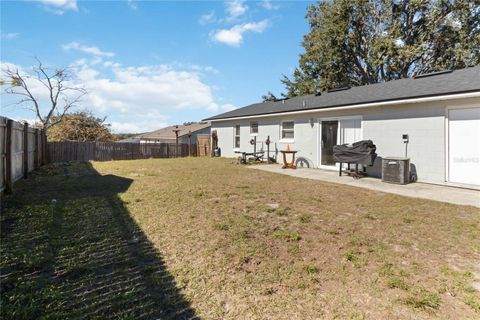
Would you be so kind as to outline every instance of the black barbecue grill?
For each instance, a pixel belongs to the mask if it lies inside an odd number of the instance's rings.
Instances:
[[[334,161],[340,163],[339,174],[341,177],[342,172],[353,177],[357,179],[366,175],[366,166],[372,166],[374,162],[377,155],[375,152],[376,151],[376,147],[371,140],[363,140],[351,144],[347,144],[337,145],[333,146],[333,157]],[[347,165],[347,170],[343,169],[343,165],[345,162]],[[362,171],[359,171],[359,165],[362,165],[363,169]],[[355,165],[354,169],[350,167],[353,163]]]

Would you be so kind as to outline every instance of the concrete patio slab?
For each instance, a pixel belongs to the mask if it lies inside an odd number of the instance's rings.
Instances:
[[[415,198],[420,198],[450,203],[454,204],[475,206],[480,208],[480,191],[455,187],[436,185],[418,182],[405,185],[401,185],[386,183],[382,182],[380,179],[367,177],[359,179],[354,179],[348,176],[339,176],[338,172],[318,169],[305,169],[305,168],[293,170],[289,169],[282,169],[280,165],[275,164],[269,165],[260,165],[248,166],[248,168],[282,174],[302,178],[317,180],[363,188]]]

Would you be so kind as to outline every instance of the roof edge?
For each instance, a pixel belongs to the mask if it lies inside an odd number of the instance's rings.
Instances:
[[[220,118],[216,118],[212,117],[201,120],[203,121],[211,121],[211,122],[232,120],[237,119],[246,119],[258,117],[271,117],[286,114],[295,114],[312,113],[326,110],[325,111],[349,109],[373,107],[385,105],[393,105],[405,103],[417,103],[447,100],[452,100],[466,98],[480,97],[480,90],[477,89],[473,90],[461,91],[454,93],[410,97],[402,99],[396,99],[372,101],[363,103],[342,105],[336,105],[325,107],[310,108],[302,110],[295,110],[283,111],[272,113],[262,113],[258,114]]]

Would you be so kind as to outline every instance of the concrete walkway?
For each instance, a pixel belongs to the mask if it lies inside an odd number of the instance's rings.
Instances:
[[[283,174],[297,177],[336,183],[358,187],[410,197],[428,199],[462,205],[468,205],[480,207],[480,191],[447,186],[443,186],[424,183],[413,183],[405,185],[401,185],[385,183],[379,179],[367,177],[359,179],[354,179],[348,176],[338,176],[338,172],[318,169],[298,169],[294,170],[288,169],[283,169],[277,164],[265,165],[248,166],[248,168]]]

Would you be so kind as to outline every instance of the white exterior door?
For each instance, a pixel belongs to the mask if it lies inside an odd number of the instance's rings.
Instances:
[[[476,185],[480,185],[480,108],[469,108],[467,109],[450,109],[448,113],[449,129],[448,136],[449,140],[448,147],[449,175],[448,180],[451,182]]]
[[[323,118],[319,119],[320,127],[319,126],[320,136],[319,168],[328,169],[339,169],[339,164],[334,162],[333,157],[333,145],[357,142],[358,141],[362,140],[361,124],[362,120],[360,116],[348,116],[344,117]]]

